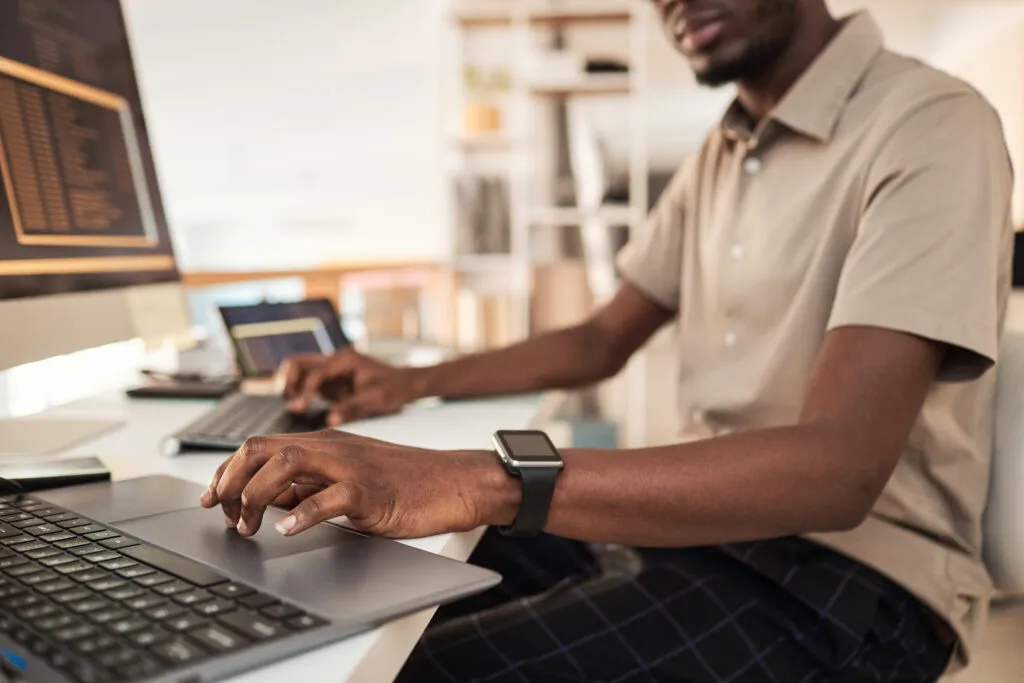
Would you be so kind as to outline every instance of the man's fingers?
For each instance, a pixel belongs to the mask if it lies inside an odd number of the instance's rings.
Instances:
[[[319,485],[315,485],[293,484],[273,502],[274,506],[290,510],[307,498],[323,490],[325,486]]]
[[[228,520],[233,520],[237,525],[241,504],[241,494],[252,477],[262,466],[283,444],[279,437],[254,437],[246,440],[242,447],[229,460],[217,483],[214,494],[221,505]]]
[[[200,504],[206,508],[211,508],[217,505],[219,498],[216,493],[221,477],[227,468],[232,456],[219,465],[213,477],[210,485],[206,492],[204,492],[200,499]]]
[[[362,488],[346,482],[337,482],[320,492],[308,497],[294,508],[292,512],[275,525],[278,532],[287,536],[295,535],[321,522],[343,515],[360,516],[361,502],[364,496]]]
[[[290,490],[294,482],[304,483],[325,481],[329,479],[328,469],[331,469],[332,457],[327,453],[313,448],[300,442],[286,444],[268,459],[264,463],[251,477],[240,495],[241,508],[238,530],[243,536],[251,536],[259,530],[266,508],[282,495]]]
[[[334,403],[329,410],[327,417],[328,426],[334,427],[361,419],[383,414],[384,398],[382,388],[370,388]]]

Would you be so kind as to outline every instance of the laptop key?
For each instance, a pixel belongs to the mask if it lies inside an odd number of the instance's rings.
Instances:
[[[244,585],[232,582],[216,586],[210,589],[211,592],[221,597],[233,599],[241,598],[253,594],[255,591]]]
[[[82,535],[99,532],[108,531],[107,528],[99,524],[92,522],[87,522],[85,525],[81,525],[75,529],[75,533]]]
[[[101,670],[90,662],[82,660],[71,663],[67,668],[78,683],[106,683],[109,679],[109,674]]]
[[[147,620],[136,617],[129,617],[127,618],[118,620],[107,623],[106,627],[111,632],[117,635],[124,636],[141,630],[150,625]]]
[[[4,571],[8,576],[18,578],[42,571],[43,569],[39,564],[26,562],[7,569]]]
[[[49,556],[39,560],[39,564],[43,566],[52,568],[62,564],[66,564],[77,561],[75,557],[68,554],[58,553],[58,554]]]
[[[56,532],[40,536],[41,540],[52,543],[77,538],[74,534],[61,530],[56,531]]]
[[[311,615],[303,614],[303,615],[286,620],[285,624],[290,629],[297,631],[307,630],[313,628],[319,627],[327,624],[327,621]]]
[[[110,577],[87,583],[90,588],[96,591],[103,592],[125,586],[127,582],[115,577]]]
[[[25,556],[35,560],[40,560],[44,558],[60,555],[61,553],[59,549],[48,545],[42,548],[38,548],[25,552]]]
[[[117,645],[116,639],[112,636],[106,634],[102,634],[95,637],[86,639],[75,643],[72,647],[78,652],[83,655],[91,655]]]
[[[77,547],[73,547],[70,551],[74,556],[85,556],[87,557],[94,554],[103,553],[107,553],[108,551],[97,544],[86,541],[85,544]]]
[[[56,579],[58,578],[58,575],[54,572],[50,570],[39,571],[19,578],[22,583],[26,585],[32,586]]]
[[[11,513],[0,516],[0,522],[10,525],[14,525],[19,522],[36,519],[35,517],[23,512],[19,512],[15,513]]]
[[[278,604],[269,606],[259,610],[262,615],[279,621],[294,617],[302,614],[301,610],[286,604],[280,603]]]
[[[87,614],[108,608],[113,607],[112,603],[101,597],[94,597],[87,599],[69,604],[67,608],[78,614]]]
[[[85,556],[86,560],[95,564],[121,559],[126,559],[119,554],[113,551],[106,549],[101,546],[98,546],[100,550]]]
[[[77,641],[93,635],[97,632],[96,628],[88,624],[82,623],[56,630],[52,634],[53,638],[63,643]]]
[[[126,586],[108,591],[104,594],[110,599],[120,601],[126,601],[141,596],[147,592],[144,589],[138,586],[131,584],[126,585]]]
[[[129,680],[136,680],[153,676],[164,670],[164,667],[153,660],[141,657],[126,665],[116,668],[117,673],[122,677]]]
[[[181,632],[185,632],[206,625],[207,621],[193,614],[185,614],[178,617],[165,621],[164,626],[174,631]]]
[[[206,654],[197,645],[193,645],[182,639],[176,639],[153,648],[152,652],[165,661],[173,665],[181,665],[190,664],[205,658]]]
[[[27,543],[19,545],[17,549],[19,553],[25,554],[29,552],[45,549],[50,547],[47,543],[37,540]],[[0,558],[12,555],[14,552],[5,548],[0,548]]]
[[[138,647],[145,648],[150,648],[160,644],[172,638],[171,634],[159,627],[151,626],[131,634],[128,638],[128,640]]]
[[[88,520],[76,517],[66,521],[56,522],[57,526],[63,529],[76,529],[79,527],[85,526],[92,523]]]
[[[36,591],[45,595],[48,595],[71,589],[75,587],[74,583],[65,578],[62,578],[57,580],[48,582],[40,585],[35,588]]]
[[[135,579],[157,572],[153,568],[142,565],[136,565],[134,566],[118,570],[116,573],[120,576],[127,579]]]
[[[205,588],[222,583],[226,583],[227,579],[204,565],[194,561],[172,555],[157,548],[136,545],[121,551],[125,555],[167,573],[185,580],[201,588]]]
[[[91,541],[99,542],[119,536],[115,532],[104,529],[99,531],[84,534],[84,537]],[[73,530],[79,534],[83,534],[84,527]]]
[[[213,596],[208,591],[202,590],[196,590],[185,593],[177,594],[172,598],[175,602],[184,606],[191,606],[212,600]]]
[[[110,549],[121,549],[139,545],[138,541],[122,536],[115,536],[108,539],[100,541],[100,545]]]
[[[127,647],[119,645],[115,646],[100,653],[94,657],[95,661],[102,666],[108,668],[112,668],[127,665],[139,656],[135,651]]]
[[[278,602],[275,598],[262,594],[256,594],[243,598],[238,601],[242,606],[252,609],[259,609]]]
[[[152,620],[161,621],[177,617],[187,611],[182,607],[168,602],[162,605],[154,607],[146,611],[145,615]]]
[[[225,613],[236,609],[235,603],[225,599],[219,598],[212,601],[201,604],[195,607],[194,611],[203,616],[210,617]]]
[[[217,625],[210,625],[189,632],[189,637],[214,652],[227,652],[248,645],[250,641],[239,634]]]
[[[51,596],[51,599],[61,604],[66,604],[90,598],[94,594],[86,588],[78,587],[78,588],[57,593]]]
[[[151,574],[134,579],[134,582],[143,587],[154,587],[174,581],[173,577],[158,571],[157,573]]]
[[[35,622],[36,626],[43,631],[53,631],[70,626],[75,625],[77,621],[70,615],[61,613],[40,619]]]
[[[154,588],[154,591],[159,594],[165,596],[170,596],[192,590],[194,587],[181,581],[173,581],[173,582],[160,585]]]
[[[285,631],[272,621],[253,612],[243,610],[223,614],[217,617],[218,622],[230,627],[255,640],[264,640],[282,635]]]
[[[137,562],[128,558],[120,556],[110,560],[99,562],[99,566],[105,569],[113,571],[130,567],[139,566]]]
[[[47,522],[56,524],[57,523],[76,519],[75,514],[64,512],[59,512],[49,515],[41,515]]]
[[[29,564],[29,559],[19,556],[8,557],[0,559],[0,570],[4,570],[4,574],[9,572],[5,571],[21,565]]]
[[[118,620],[126,618],[130,613],[118,607],[105,607],[105,608],[87,614],[87,618],[94,623],[102,625]]]
[[[75,562],[60,565],[55,568],[57,572],[63,575],[71,575],[83,572],[92,571],[93,567],[89,563],[84,561],[79,558],[76,558]]]
[[[4,607],[13,610],[21,610],[38,604],[42,602],[42,598],[39,596],[32,593],[27,593],[5,601]]]
[[[21,612],[19,616],[28,621],[34,621],[48,617],[53,616],[59,612],[59,609],[54,605],[48,603],[45,603],[29,608]]]
[[[54,542],[55,547],[65,550],[71,550],[71,549],[88,545],[90,542],[84,539],[77,537],[73,537],[70,539]]]
[[[16,529],[24,529],[28,527],[47,523],[44,521],[34,516],[22,513],[19,520],[9,522],[10,526]]]
[[[14,535],[0,536],[0,544],[7,546],[16,546],[23,543],[29,543],[35,541],[34,537],[22,534]]]
[[[166,602],[162,597],[151,594],[144,594],[124,601],[122,604],[132,610],[140,611],[152,608],[163,604]]]
[[[77,581],[83,583],[87,583],[108,578],[111,576],[108,572],[100,569],[94,568],[93,569],[73,574],[70,577]]]
[[[40,536],[60,532],[60,528],[54,525],[45,523],[41,523],[26,527],[22,529],[25,533],[31,534],[33,536]]]

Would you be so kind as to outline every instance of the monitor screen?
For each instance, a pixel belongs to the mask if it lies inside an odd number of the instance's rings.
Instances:
[[[178,278],[146,129],[125,24],[118,0],[0,0],[0,263],[0,300],[168,282]]]
[[[222,307],[220,311],[236,351],[239,366],[245,377],[265,377],[273,374],[284,360],[290,356],[314,353],[328,354],[350,344],[340,325],[340,319],[331,302],[324,298],[299,302]]]

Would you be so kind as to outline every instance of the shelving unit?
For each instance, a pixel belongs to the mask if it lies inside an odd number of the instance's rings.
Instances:
[[[445,114],[445,136],[453,141],[450,168],[453,180],[483,168],[481,175],[502,175],[507,181],[508,206],[511,250],[503,254],[459,254],[460,237],[454,239],[451,264],[459,290],[504,291],[512,299],[510,333],[514,339],[528,336],[531,326],[531,292],[538,238],[551,241],[553,232],[564,228],[579,229],[585,245],[600,242],[599,233],[620,225],[633,229],[644,221],[647,209],[648,156],[646,146],[647,33],[650,8],[634,0],[450,0],[450,34],[445,46],[448,77],[446,103],[455,103]],[[533,186],[539,170],[554,156],[552,137],[536,129],[539,108],[563,101],[570,107],[586,97],[621,100],[628,126],[630,153],[628,163],[630,204],[583,207],[552,206]],[[500,95],[504,124],[499,132],[467,133],[464,127],[467,96],[463,75],[474,60],[466,51],[468,42],[482,39],[507,42],[508,90]],[[617,37],[630,67],[626,73],[574,73],[555,75],[537,67],[539,38],[558,29],[574,32],[595,29]],[[593,250],[587,253],[588,267],[612,268],[611,262],[592,263]],[[458,204],[452,191],[451,217],[458,216]],[[608,293],[594,292],[598,302]],[[608,280],[591,277],[591,283]]]

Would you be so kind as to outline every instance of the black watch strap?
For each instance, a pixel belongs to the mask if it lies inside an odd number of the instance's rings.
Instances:
[[[522,497],[519,511],[511,526],[501,527],[501,532],[507,535],[524,537],[535,536],[542,532],[546,524],[557,480],[561,469],[553,467],[525,467],[520,469],[519,475],[522,485]]]

